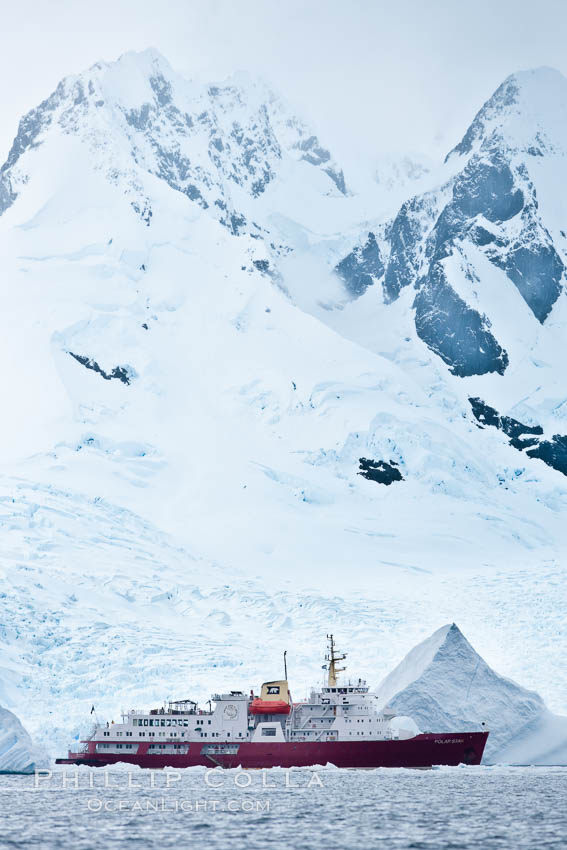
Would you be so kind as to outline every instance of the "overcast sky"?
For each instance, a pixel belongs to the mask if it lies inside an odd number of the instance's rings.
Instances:
[[[2,7],[0,155],[3,161],[22,115],[49,94],[63,76],[82,70],[100,59],[113,60],[124,51],[154,46],[166,56],[175,69],[190,77],[219,80],[238,69],[264,76],[307,118],[344,166],[359,160],[369,161],[383,153],[415,151],[442,156],[463,133],[477,109],[507,75],[520,69],[549,64],[567,74],[567,0],[332,0],[123,0],[22,0]]]

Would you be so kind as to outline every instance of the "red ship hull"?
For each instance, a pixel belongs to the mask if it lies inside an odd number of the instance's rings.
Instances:
[[[380,767],[427,768],[437,765],[480,764],[489,732],[422,734],[406,740],[380,740],[353,742],[347,741],[255,743],[245,742],[238,745],[238,752],[222,752],[224,744],[218,744],[214,750],[200,742],[190,744],[188,752],[183,754],[168,754],[148,753],[148,744],[140,744],[136,754],[96,753],[93,745],[89,746],[90,752],[70,753],[66,759],[56,759],[57,764],[83,764],[93,766],[107,766],[119,763],[126,763],[149,769],[182,768],[196,766],[251,769],[301,767],[330,763],[342,768],[376,768]]]

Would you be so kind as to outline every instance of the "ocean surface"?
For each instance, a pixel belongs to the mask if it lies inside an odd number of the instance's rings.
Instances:
[[[564,848],[567,844],[567,768],[460,767],[417,771],[396,769],[346,770],[331,768],[257,771],[188,769],[181,771],[105,770],[80,767],[54,771],[52,776],[0,776],[0,847],[5,848],[35,847],[99,850],[118,847],[151,848],[264,849],[270,844],[278,848],[409,848],[413,850],[514,848]]]

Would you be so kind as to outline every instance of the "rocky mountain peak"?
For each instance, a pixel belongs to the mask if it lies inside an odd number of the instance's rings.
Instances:
[[[378,247],[383,267],[383,275],[370,268],[363,246],[367,231],[360,231],[360,244],[335,267],[340,278],[345,280],[345,270],[356,270],[356,281],[351,273],[345,287],[349,296],[359,297],[371,283],[381,283],[383,300],[387,305],[412,292],[416,334],[446,364],[452,374],[462,378],[490,373],[504,375],[511,363],[507,340],[494,325],[494,292],[511,295],[510,282],[539,325],[546,323],[565,288],[567,261],[567,238],[564,224],[567,208],[557,189],[567,178],[567,80],[557,70],[543,68],[514,74],[506,79],[479,111],[459,144],[448,154],[449,169],[439,170],[425,191],[406,200],[384,231],[385,235]],[[518,311],[523,314],[524,306],[518,303]]]
[[[153,215],[152,200],[147,175],[157,177],[211,213],[235,233],[253,229],[251,200],[258,198],[277,177],[284,160],[309,165],[323,174],[327,193],[346,192],[343,174],[319,139],[263,84],[241,75],[218,84],[205,84],[188,81],[174,71],[164,57],[152,49],[136,53],[126,53],[113,63],[98,63],[79,75],[65,78],[51,95],[23,118],[7,160],[0,171],[0,214],[10,207],[28,182],[33,166],[33,153],[41,144],[56,143],[57,133],[70,136],[87,146],[94,166],[129,197],[132,208],[149,227]]]
[[[557,70],[547,67],[513,73],[500,85],[479,111],[462,139],[447,156],[446,160],[450,160],[454,155],[468,155],[478,151],[482,146],[490,147],[500,143],[536,156],[560,147],[564,149],[565,135],[565,123],[567,119],[567,79]]]

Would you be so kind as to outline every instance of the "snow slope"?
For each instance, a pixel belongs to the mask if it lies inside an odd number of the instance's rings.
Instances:
[[[529,764],[567,764],[567,717],[552,715],[539,695],[496,673],[471,646],[455,623],[439,629],[430,637],[411,650],[403,660],[380,684],[375,691],[383,704],[387,704],[398,713],[411,715],[423,731],[466,731],[479,729],[483,723],[490,732],[484,756],[484,761]]]

